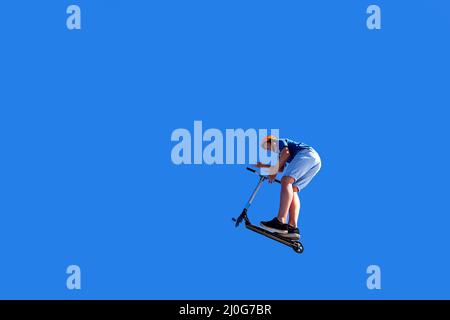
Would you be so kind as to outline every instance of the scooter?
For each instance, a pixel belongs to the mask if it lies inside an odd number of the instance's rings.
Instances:
[[[250,221],[247,213],[255,197],[262,185],[264,181],[268,179],[267,176],[262,175],[257,171],[251,168],[247,167],[247,170],[253,172],[259,176],[259,181],[251,196],[242,212],[238,217],[232,219],[235,223],[235,227],[238,227],[244,220],[245,224],[245,227],[250,230],[290,247],[297,253],[303,253],[304,248],[301,242],[295,240],[291,240],[282,236],[282,235],[268,231],[260,227],[253,225]],[[276,179],[275,182],[282,183]]]

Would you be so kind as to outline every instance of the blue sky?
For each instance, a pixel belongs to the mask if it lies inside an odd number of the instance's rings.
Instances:
[[[0,65],[1,224],[2,262],[0,266],[0,298],[113,299],[337,299],[449,298],[448,218],[448,105],[450,4],[446,1],[257,1],[25,1],[3,2],[0,23],[2,45]],[[239,214],[258,179],[244,170],[246,165],[173,165],[171,133],[178,128],[192,129],[195,120],[201,120],[205,128],[278,128],[281,136],[311,144],[322,155],[322,170],[302,195],[300,226],[306,253],[297,256],[288,248],[232,225],[231,218]],[[274,217],[277,210],[279,187],[265,184],[249,213],[254,222]],[[366,286],[366,267],[374,263],[382,267],[382,291],[369,291]],[[66,7],[72,3],[82,7],[82,30],[69,31],[66,27]],[[375,2],[382,10],[382,30],[371,31],[366,28],[366,7]],[[82,291],[66,290],[66,267],[72,264],[81,266]],[[270,280],[275,275],[286,280],[285,288]]]

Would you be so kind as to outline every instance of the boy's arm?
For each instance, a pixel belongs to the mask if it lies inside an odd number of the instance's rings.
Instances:
[[[258,162],[255,166],[255,167],[260,168],[266,168],[270,169],[269,171],[277,172],[281,172],[283,171],[287,161],[289,159],[290,155],[288,147],[286,147],[280,152],[279,161],[276,165],[272,166],[271,166],[268,164],[264,164],[260,162]]]
[[[283,171],[287,161],[289,159],[290,155],[288,147],[285,147],[280,153],[279,162],[274,166],[273,167],[274,171],[273,169],[274,174],[270,175],[269,178],[269,182],[273,182],[274,181],[276,177],[278,172],[282,172]]]
[[[280,154],[278,166],[278,171],[281,172],[283,171],[287,161],[289,159],[290,155],[290,153],[288,147],[285,147],[281,152]]]

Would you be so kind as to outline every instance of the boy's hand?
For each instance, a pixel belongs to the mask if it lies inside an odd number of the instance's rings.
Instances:
[[[269,183],[273,183],[273,182],[276,178],[277,174],[272,174],[274,175],[269,175],[268,178]]]
[[[257,168],[268,168],[271,166],[261,163],[262,162],[257,162],[257,164],[253,165]]]

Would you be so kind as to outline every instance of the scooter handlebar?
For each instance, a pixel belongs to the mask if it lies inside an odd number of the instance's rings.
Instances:
[[[267,177],[262,175],[258,172],[258,171],[252,168],[249,167],[245,168],[249,171],[254,173],[261,177]],[[280,183],[281,185],[281,181],[277,179],[273,180],[277,183]]]
[[[255,169],[249,167],[245,168],[249,171],[254,172],[252,173],[257,173]]]

